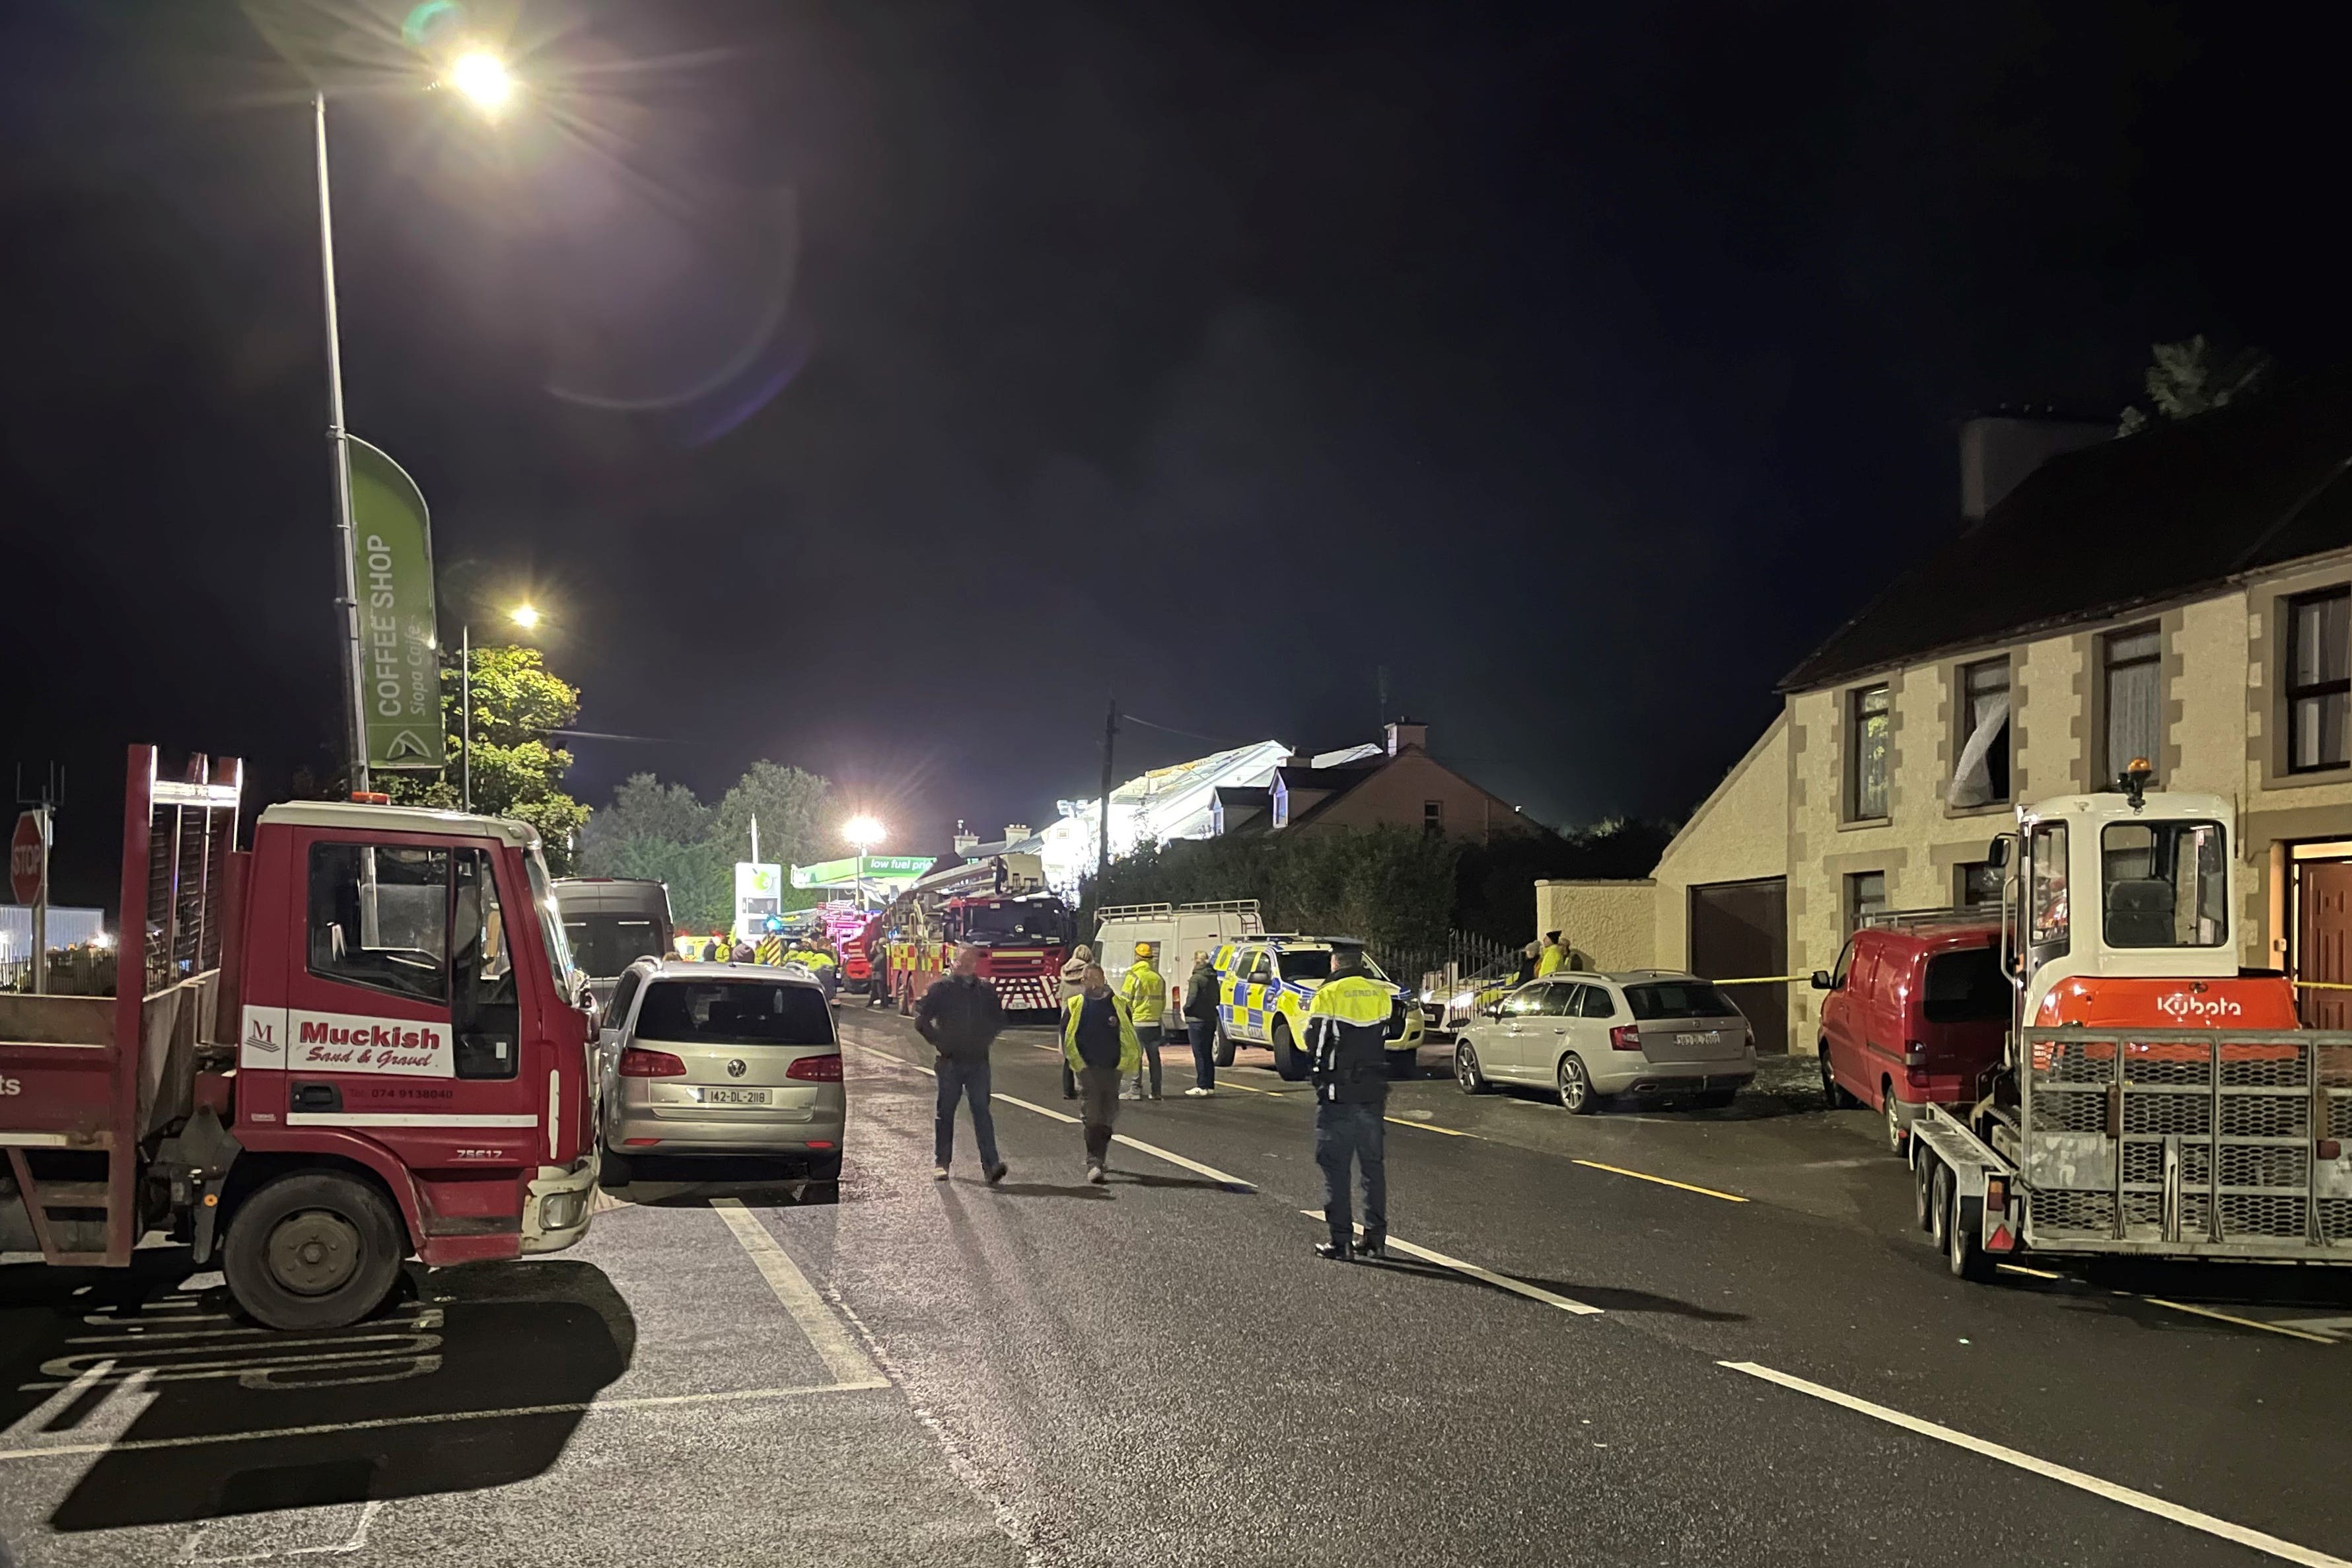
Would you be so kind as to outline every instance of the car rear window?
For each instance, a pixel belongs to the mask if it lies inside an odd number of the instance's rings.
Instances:
[[[2011,1016],[2011,990],[2000,970],[1995,948],[1989,946],[1933,955],[1927,960],[1922,1008],[1927,1021],[1938,1024],[2007,1021]]]
[[[1622,991],[1635,1020],[1649,1020],[1733,1016],[1739,1009],[1723,992],[1703,982],[1671,981],[1626,985]]]
[[[813,986],[753,980],[697,981],[665,979],[648,985],[641,1004],[635,1031],[637,1037],[658,1041],[739,1046],[821,1047],[833,1045],[835,1038],[830,1010],[821,991]]]

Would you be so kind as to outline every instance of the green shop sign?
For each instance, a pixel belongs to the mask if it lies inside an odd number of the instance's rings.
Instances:
[[[425,500],[414,480],[389,456],[362,439],[348,437],[352,521],[353,580],[357,590],[367,764],[371,771],[440,772],[446,762],[429,520]]]

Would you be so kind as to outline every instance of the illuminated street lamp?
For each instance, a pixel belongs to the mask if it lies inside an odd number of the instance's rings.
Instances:
[[[470,774],[471,662],[470,658],[470,625],[468,621],[461,628],[461,809],[471,812]],[[535,628],[541,619],[541,611],[527,602],[509,610],[508,617],[516,626],[527,631]]]
[[[861,855],[869,852],[874,846],[887,838],[887,830],[879,820],[869,815],[858,815],[845,824],[844,837],[857,848]]]
[[[340,606],[344,620],[346,666],[344,685],[351,790],[368,789],[362,650],[353,549],[354,524],[349,438],[346,426],[340,342],[324,87],[313,93],[314,140],[330,401],[329,436],[335,489]],[[491,116],[513,95],[514,83],[503,62],[488,50],[477,47],[457,54],[444,77],[445,83]]]

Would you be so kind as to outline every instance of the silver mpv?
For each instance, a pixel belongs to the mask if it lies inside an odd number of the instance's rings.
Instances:
[[[604,1160],[609,1179],[626,1182],[632,1157],[643,1155],[742,1155],[803,1159],[813,1179],[834,1180],[840,1172],[845,1121],[845,1092],[832,1010],[819,985],[797,973],[763,965],[704,963],[647,958],[632,964],[618,981],[602,1039]]]

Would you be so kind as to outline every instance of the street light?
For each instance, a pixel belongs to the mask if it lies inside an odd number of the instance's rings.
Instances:
[[[330,401],[329,437],[334,484],[339,560],[339,605],[344,623],[346,736],[350,761],[350,788],[355,792],[368,789],[362,648],[355,573],[352,479],[341,359],[325,92],[323,86],[313,93],[314,142]],[[494,113],[512,94],[514,82],[501,61],[488,49],[472,48],[457,56],[444,79],[487,114]]]
[[[461,629],[461,809],[471,812],[470,776],[471,683],[470,624],[468,620]],[[535,628],[541,619],[541,611],[527,602],[509,610],[508,616],[512,623],[525,630]]]
[[[864,855],[887,837],[887,830],[879,820],[869,815],[860,815],[850,819],[844,826],[844,837]]]

